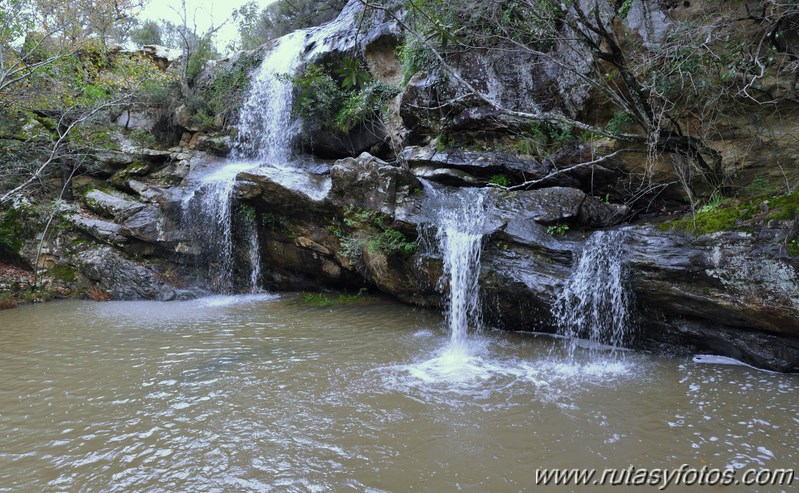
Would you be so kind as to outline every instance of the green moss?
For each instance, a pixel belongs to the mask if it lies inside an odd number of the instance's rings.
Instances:
[[[795,218],[799,213],[799,192],[780,196],[768,200],[769,214],[769,219],[776,220],[790,220]]]
[[[76,270],[70,266],[62,265],[55,265],[48,270],[48,274],[54,278],[66,282],[74,282],[76,279]]]
[[[717,205],[710,204],[701,208],[692,216],[688,215],[679,219],[660,224],[658,228],[662,230],[682,230],[697,235],[701,235],[730,230],[739,231],[751,231],[761,224],[774,220],[792,220],[799,214],[799,191],[789,194],[773,197],[766,197],[760,196],[747,199],[726,200]]]
[[[787,253],[792,257],[799,257],[799,240],[795,239],[793,239],[787,243]]]

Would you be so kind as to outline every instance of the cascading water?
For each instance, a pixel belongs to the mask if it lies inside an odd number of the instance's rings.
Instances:
[[[217,167],[195,181],[196,185],[183,202],[184,225],[193,233],[194,240],[209,256],[211,284],[216,292],[233,292],[233,221],[231,216],[236,177],[241,172],[280,174],[282,178],[295,172],[293,146],[300,129],[299,122],[292,117],[292,84],[288,77],[295,73],[305,54],[310,59],[335,45],[343,52],[353,48],[360,25],[358,13],[362,10],[358,3],[350,3],[335,20],[318,27],[293,32],[277,40],[257,71],[251,74],[251,84],[239,114],[238,136],[234,144],[232,160]],[[249,263],[251,267],[250,282],[254,291],[258,290],[260,275],[260,255],[258,250],[257,231],[248,233]]]
[[[261,261],[259,236],[257,226],[254,220],[248,223],[248,249],[250,269],[250,289],[252,293],[258,293],[261,289]]]
[[[478,281],[480,272],[485,206],[486,199],[485,193],[477,192],[458,199],[455,204],[448,204],[439,211],[437,238],[443,258],[444,272],[440,283],[449,285],[448,304],[446,316],[450,339],[450,349],[464,353],[468,348],[468,333],[470,325],[479,332],[481,326],[481,315],[479,285]]]
[[[631,296],[625,286],[625,270],[623,262],[623,249],[627,234],[624,230],[596,231],[586,242],[575,265],[574,270],[553,306],[553,313],[559,326],[559,333],[570,339],[569,356],[572,357],[579,340],[588,340],[589,347],[601,345],[619,348],[627,341],[630,323],[630,308]]]
[[[281,75],[293,75],[300,63],[306,35],[305,31],[296,31],[279,39],[277,44],[261,65],[258,71],[253,74],[248,94],[239,114],[239,133],[233,152],[234,159],[251,159],[261,163],[280,165],[289,161],[292,157],[292,142],[299,131],[299,124],[292,116],[292,82]]]
[[[183,223],[194,241],[202,246],[204,255],[208,262],[208,272],[210,279],[210,287],[214,292],[229,293],[233,292],[233,226],[232,209],[236,175],[241,171],[249,169],[248,165],[240,163],[236,165],[227,165],[201,178],[195,189],[184,198],[182,206],[183,210]]]
[[[443,273],[439,281],[439,289],[447,292],[446,322],[449,335],[448,344],[433,358],[408,368],[410,373],[420,380],[428,382],[464,382],[485,379],[497,369],[480,356],[485,342],[473,335],[481,331],[482,324],[479,283],[481,264],[482,242],[485,234],[490,197],[486,190],[476,189],[463,189],[456,191],[436,190],[425,181],[427,199],[424,207],[430,223],[420,233],[429,250],[440,252],[443,262]]]
[[[279,164],[289,160],[291,156],[291,143],[298,130],[298,125],[291,118],[291,82],[277,76],[284,73],[292,74],[298,65],[304,44],[305,32],[295,32],[280,39],[255,74],[246,100],[240,112],[239,136],[233,150],[234,160],[225,163],[200,178],[191,192],[183,201],[183,218],[195,241],[202,246],[208,258],[209,272],[212,289],[216,292],[229,293],[234,291],[233,272],[233,199],[237,175],[244,171],[254,172],[262,163]],[[247,233],[250,270],[251,292],[260,291],[260,255],[256,229],[253,225]]]

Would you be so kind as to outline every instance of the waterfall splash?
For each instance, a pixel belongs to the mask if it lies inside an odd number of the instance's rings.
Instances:
[[[448,343],[434,358],[407,368],[417,380],[429,382],[466,382],[482,380],[496,373],[497,369],[491,362],[482,358],[486,341],[476,336],[482,329],[479,282],[481,263],[482,243],[487,227],[487,211],[490,206],[490,197],[484,189],[465,189],[449,193],[426,186],[427,199],[425,207],[430,217],[429,230],[420,232],[430,245],[440,252],[443,260],[443,274],[439,281],[439,289],[447,292],[446,323],[449,335]],[[435,231],[435,237],[431,238],[430,231]]]
[[[623,230],[596,231],[586,242],[572,274],[553,306],[553,314],[558,322],[560,334],[570,339],[569,356],[573,356],[575,348],[583,341],[588,341],[589,348],[596,348],[600,346],[610,346],[613,350],[621,347],[626,341],[631,320],[629,308],[631,301],[629,291],[624,284],[625,280],[625,270],[623,262],[623,247],[628,234]]]

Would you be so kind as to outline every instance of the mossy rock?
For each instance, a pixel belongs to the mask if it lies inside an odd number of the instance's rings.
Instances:
[[[753,231],[771,221],[789,221],[799,216],[799,191],[779,196],[762,196],[746,199],[728,199],[714,206],[706,206],[698,210],[693,216],[689,215],[675,220],[662,223],[657,227],[662,230],[682,230],[698,236],[723,231]]]
[[[71,283],[76,280],[76,272],[77,272],[75,268],[67,265],[54,265],[49,269],[47,273],[55,279],[64,282]]]

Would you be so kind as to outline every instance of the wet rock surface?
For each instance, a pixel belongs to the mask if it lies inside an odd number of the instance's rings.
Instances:
[[[114,300],[149,299],[154,299],[166,301],[176,298],[177,294],[175,290],[164,283],[158,281],[156,272],[123,256],[109,246],[103,248],[88,250],[77,255],[75,260],[77,268],[88,279],[107,292]]]

